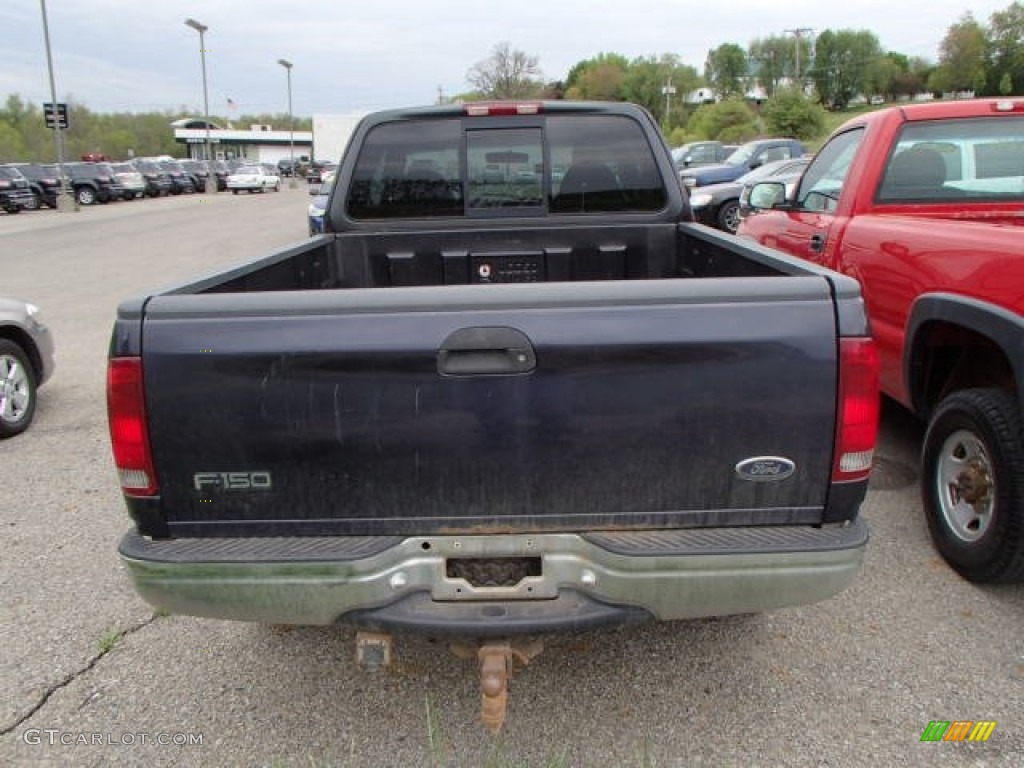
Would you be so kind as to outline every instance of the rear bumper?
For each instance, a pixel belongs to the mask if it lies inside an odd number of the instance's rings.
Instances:
[[[859,518],[844,525],[705,529],[577,534],[397,537],[358,537],[146,540],[132,531],[121,540],[120,555],[140,595],[153,606],[173,613],[271,623],[324,625],[346,623],[366,628],[484,636],[560,631],[650,619],[667,620],[756,612],[820,601],[841,592],[860,571],[868,539],[867,525]],[[539,558],[541,575],[527,576],[511,587],[480,587],[447,575],[446,561],[451,558]]]

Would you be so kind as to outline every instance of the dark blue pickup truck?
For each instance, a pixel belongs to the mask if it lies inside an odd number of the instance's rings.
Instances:
[[[136,527],[120,542],[120,554],[143,598],[170,612],[262,622],[356,626],[363,656],[386,661],[392,632],[413,631],[478,639],[485,718],[493,728],[512,659],[531,655],[514,640],[520,635],[771,609],[825,599],[845,589],[861,568],[868,531],[857,510],[865,495],[877,424],[877,363],[856,281],[694,223],[667,147],[649,113],[630,104],[492,103],[384,112],[365,117],[351,138],[326,209],[325,233],[222,273],[121,303],[110,346],[109,401],[113,447],[125,499]]]

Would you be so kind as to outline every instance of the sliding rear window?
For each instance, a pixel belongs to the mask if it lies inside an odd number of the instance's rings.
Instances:
[[[492,127],[472,117],[386,123],[373,128],[364,139],[346,198],[346,213],[355,220],[520,216],[659,211],[667,204],[667,194],[652,149],[640,124],[622,115],[548,115],[543,125],[510,127],[507,122]]]

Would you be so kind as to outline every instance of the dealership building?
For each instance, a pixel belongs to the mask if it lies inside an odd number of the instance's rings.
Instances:
[[[274,130],[270,125],[250,125],[247,131],[230,127],[224,128],[211,121],[207,130],[207,122],[201,118],[184,118],[173,123],[175,142],[187,146],[187,157],[199,159],[206,157],[207,132],[214,157],[220,159],[244,158],[252,162],[276,164],[279,160],[292,158],[293,153],[296,160],[311,158],[313,135],[311,131]]]

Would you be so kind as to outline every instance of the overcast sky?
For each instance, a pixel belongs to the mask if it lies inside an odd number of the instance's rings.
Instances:
[[[231,116],[226,100],[234,101],[237,113],[287,113],[287,78],[278,58],[292,61],[293,113],[303,116],[435,103],[439,87],[446,96],[467,91],[466,70],[489,56],[498,42],[537,57],[545,80],[563,79],[572,65],[606,51],[634,58],[671,52],[702,72],[707,51],[729,41],[745,47],[755,38],[783,34],[796,28],[869,30],[876,34],[884,48],[936,61],[938,47],[948,28],[966,13],[966,0],[857,0],[847,3],[824,0],[728,0],[724,2],[665,0],[359,0],[47,0],[47,11],[58,100],[74,99],[97,112],[187,110],[202,114],[202,88],[198,33],[183,24],[189,16],[206,25],[206,57],[211,114]],[[41,9],[39,0],[0,0],[0,100],[13,93],[37,104],[50,100]],[[971,0],[974,17],[985,25],[993,11],[1005,10],[1012,1]]]

